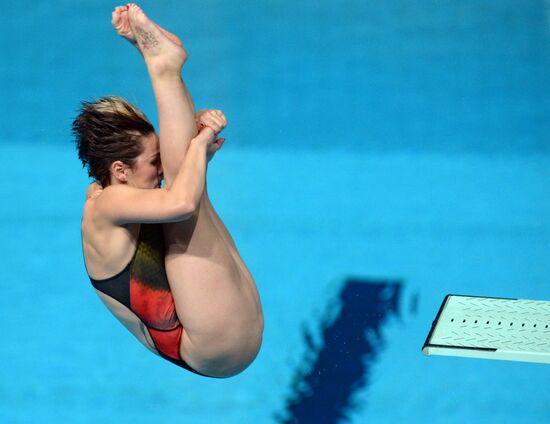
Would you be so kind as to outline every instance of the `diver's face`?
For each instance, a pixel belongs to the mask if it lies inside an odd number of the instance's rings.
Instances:
[[[128,175],[128,184],[134,187],[148,189],[159,188],[162,180],[162,169],[160,157],[159,140],[155,132],[148,135],[141,137],[140,141],[143,145],[143,152],[137,157],[134,165]]]

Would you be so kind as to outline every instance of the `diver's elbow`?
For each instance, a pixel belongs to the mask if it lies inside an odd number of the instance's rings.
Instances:
[[[184,221],[188,219],[193,216],[199,205],[191,200],[185,200],[180,202],[176,207],[174,217],[174,222]]]
[[[197,196],[196,194],[189,193],[179,199],[177,207],[177,221],[183,221],[188,219],[192,217],[198,210],[200,202],[201,196]]]

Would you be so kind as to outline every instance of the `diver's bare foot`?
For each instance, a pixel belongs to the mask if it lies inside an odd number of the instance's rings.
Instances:
[[[117,6],[112,13],[112,24],[115,29],[119,35],[126,39],[135,46],[137,47],[137,43],[136,39],[129,22],[128,14],[128,10],[129,4],[125,6]],[[174,34],[164,29],[157,24],[153,22],[162,33],[173,42],[179,46],[183,46],[181,40]]]
[[[115,29],[119,35],[126,39],[134,45],[138,44],[130,26],[128,18],[128,6],[117,6],[112,13],[112,24]]]
[[[133,33],[137,41],[137,46],[142,54],[150,71],[161,73],[176,71],[179,74],[184,63],[187,58],[187,54],[183,48],[172,41],[154,24],[136,4],[130,3],[128,6],[128,20]]]

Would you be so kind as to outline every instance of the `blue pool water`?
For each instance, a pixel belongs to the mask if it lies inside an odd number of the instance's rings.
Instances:
[[[550,300],[550,123],[550,3],[543,1],[393,1],[300,2],[142,1],[150,16],[181,36],[191,55],[183,74],[199,107],[219,107],[228,114],[227,142],[209,167],[209,189],[214,205],[232,233],[258,284],[266,321],[264,344],[257,360],[243,374],[223,381],[194,376],[150,354],[109,315],[92,291],[82,263],[79,228],[86,178],[70,141],[69,128],[79,101],[109,94],[123,95],[156,120],[154,100],[140,56],[113,34],[109,24],[112,1],[40,2],[28,10],[5,0],[0,2],[7,35],[0,39],[5,58],[1,63],[0,142],[1,195],[0,250],[4,270],[0,303],[4,341],[0,346],[0,423],[70,422],[299,423],[549,423],[550,403],[545,389],[550,381],[549,365],[423,356],[420,350],[440,303],[448,293]]]

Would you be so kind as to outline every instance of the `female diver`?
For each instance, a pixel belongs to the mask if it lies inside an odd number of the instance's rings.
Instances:
[[[153,23],[136,4],[116,7],[111,21],[118,34],[130,41],[143,56],[151,81],[158,110],[160,137],[156,135],[152,126],[142,113],[121,98],[112,96],[92,102],[84,102],[73,125],[79,157],[95,181],[88,188],[82,217],[82,243],[86,269],[98,295],[110,311],[151,351],[176,364],[198,374],[213,377],[229,377],[243,371],[256,357],[262,341],[263,317],[259,296],[252,276],[241,258],[229,233],[209,201],[206,184],[207,163],[224,142],[215,136],[227,125],[222,111],[206,110],[195,115],[193,102],[181,78],[181,69],[188,56],[179,38]]]

